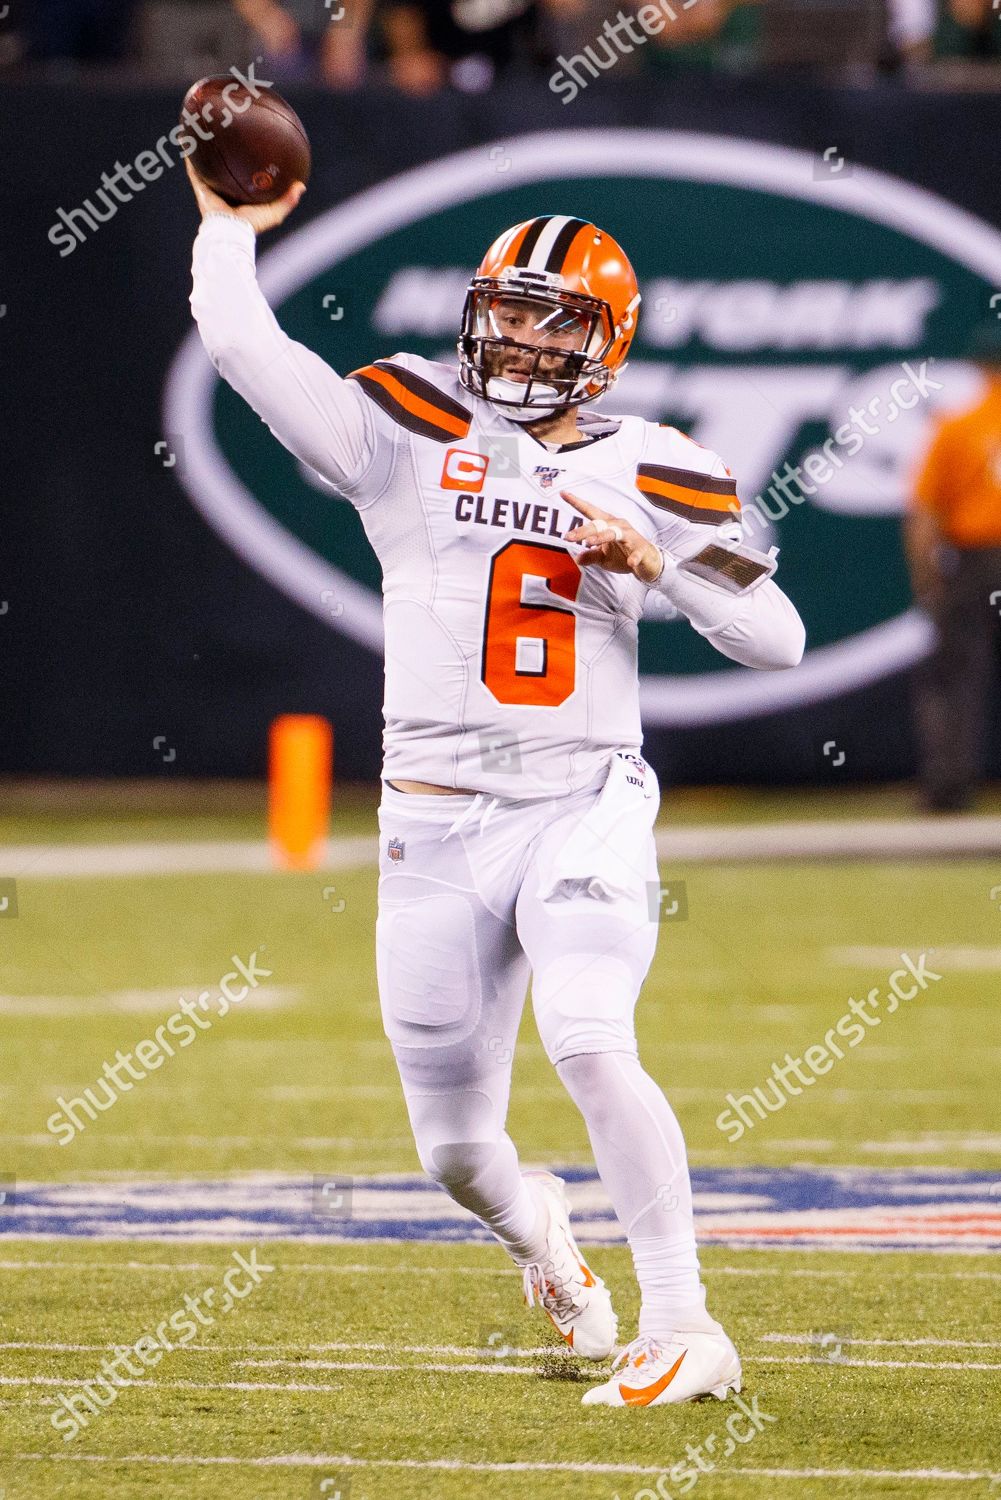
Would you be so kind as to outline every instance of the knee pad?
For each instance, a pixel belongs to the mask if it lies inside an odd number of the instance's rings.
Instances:
[[[422,1167],[433,1179],[446,1185],[454,1181],[469,1180],[490,1160],[503,1133],[503,1116],[487,1094],[473,1088],[440,1093],[412,1091],[404,1080],[404,1089],[414,1137]]]
[[[584,954],[563,954],[547,964],[533,979],[533,1004],[539,1033],[549,1059],[555,1064],[578,1053],[636,1052],[634,1011],[642,976],[637,977],[632,966],[617,956]]]
[[[609,1052],[570,1055],[556,1064],[558,1076],[582,1114],[600,1128],[622,1108],[618,1088],[614,1086],[618,1080],[618,1075],[610,1075]]]
[[[447,1142],[431,1148],[424,1164],[425,1170],[432,1179],[451,1191],[463,1189],[471,1185],[492,1160],[496,1152],[496,1144],[480,1142]]]
[[[592,1136],[614,1136],[621,1125],[624,1106],[624,1088],[643,1072],[636,1052],[627,1053],[606,1051],[601,1053],[577,1054],[566,1057],[555,1065],[560,1080],[583,1117]]]

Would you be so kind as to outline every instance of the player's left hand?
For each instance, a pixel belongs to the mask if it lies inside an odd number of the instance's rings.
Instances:
[[[647,585],[652,582],[662,573],[663,559],[660,549],[622,518],[612,516],[568,491],[561,491],[561,497],[587,518],[586,522],[565,533],[564,540],[585,543],[585,550],[575,557],[580,566],[596,565],[616,573],[631,573]]]

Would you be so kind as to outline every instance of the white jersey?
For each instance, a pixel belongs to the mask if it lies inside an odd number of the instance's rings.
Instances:
[[[631,575],[579,567],[563,534],[582,518],[559,492],[564,489],[627,521],[675,557],[691,557],[739,513],[735,482],[720,458],[677,431],[632,416],[612,419],[581,409],[582,440],[559,448],[541,442],[460,386],[456,368],[400,352],[341,378],[324,361],[283,334],[255,283],[251,228],[232,216],[210,215],[196,240],[192,307],[213,363],[292,451],[329,481],[356,507],[383,572],[385,636],[385,776],[525,799],[579,791],[596,778],[615,750],[641,747],[637,660],[638,623],[648,588]],[[788,665],[791,657],[773,645],[800,624],[784,596],[770,580],[745,598],[705,590],[707,607],[692,615],[695,626],[729,657],[758,666]]]

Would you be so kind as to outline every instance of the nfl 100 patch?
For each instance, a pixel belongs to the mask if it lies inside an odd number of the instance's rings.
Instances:
[[[540,465],[534,469],[534,474],[539,478],[541,486],[547,489],[551,487],[562,471],[562,469]]]

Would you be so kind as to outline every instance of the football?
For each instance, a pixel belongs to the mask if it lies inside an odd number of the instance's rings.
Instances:
[[[295,181],[308,182],[312,156],[308,136],[296,112],[272,87],[242,82],[230,74],[203,78],[189,88],[182,106],[181,125],[198,140],[190,159],[200,178],[231,205],[265,204],[280,198]]]

